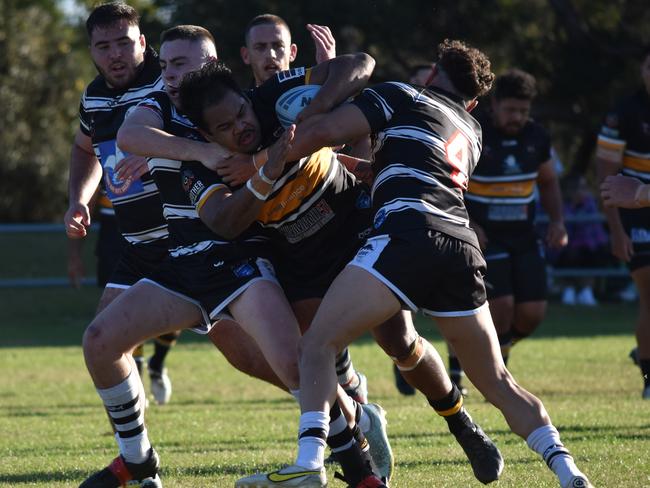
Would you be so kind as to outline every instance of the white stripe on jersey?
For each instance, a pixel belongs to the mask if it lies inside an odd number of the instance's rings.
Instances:
[[[626,141],[621,139],[613,138],[601,134],[598,135],[598,140],[612,144],[617,145],[625,145]]]
[[[475,132],[471,126],[455,113],[451,108],[429,96],[425,92],[421,92],[418,97],[417,101],[433,108],[440,112],[459,130],[466,136],[472,147],[474,160],[478,161],[480,156],[481,148],[480,142]]]
[[[149,158],[147,162],[150,172],[152,173],[156,171],[166,171],[179,172],[182,162],[178,160],[174,160],[163,158]]]
[[[522,198],[512,198],[492,197],[488,197],[478,196],[474,194],[468,192],[464,195],[466,200],[475,201],[480,203],[491,204],[507,204],[516,205],[527,204],[531,202],[535,199],[535,193],[533,192],[530,196]]]
[[[231,244],[231,243],[223,241],[210,240],[208,241],[203,241],[193,244],[189,246],[180,246],[172,249],[171,248],[169,252],[172,257],[177,257],[190,255],[205,251],[216,245]]]
[[[448,213],[442,210],[428,202],[419,199],[403,198],[397,198],[385,203],[375,214],[376,215],[383,210],[387,218],[389,214],[409,210],[414,210],[421,213],[430,214],[434,215],[442,220],[446,221],[469,228],[469,220]]]
[[[389,84],[397,87],[409,94],[412,98],[413,100],[417,100],[417,99],[421,92],[417,90],[411,86],[405,83],[399,82],[386,82],[386,84]]]
[[[133,244],[138,243],[147,243],[162,239],[168,237],[168,229],[166,223],[165,225],[143,231],[136,233],[126,233],[122,234],[123,236],[128,242]]]
[[[162,91],[165,87],[160,76],[153,84],[142,86],[129,90],[117,98],[95,97],[89,97],[85,92],[81,101],[83,109],[87,112],[102,111],[111,111],[118,107],[140,101],[153,91]]]
[[[383,136],[387,138],[389,137],[412,140],[420,142],[441,152],[443,156],[446,154],[445,147],[445,141],[438,133],[414,126],[394,126],[382,131]]]
[[[375,190],[382,184],[392,178],[414,178],[431,185],[435,185],[437,188],[450,194],[457,198],[460,196],[451,189],[444,185],[430,173],[412,167],[401,163],[392,163],[385,167],[375,178],[372,189],[371,198],[374,198]]]
[[[380,96],[376,91],[371,88],[367,88],[363,91],[366,92],[374,98],[382,109],[384,113],[384,117],[387,122],[390,121],[394,112],[393,110],[383,97]]]
[[[159,193],[157,188],[153,182],[153,181],[144,184],[143,191],[135,195],[130,195],[122,197],[118,197],[111,199],[112,204],[115,206],[129,203],[143,199]]]
[[[532,172],[530,173],[513,175],[495,176],[477,175],[475,174],[471,176],[471,181],[492,183],[493,182],[507,182],[524,181],[534,179],[536,179],[538,175],[538,172]]]
[[[183,206],[179,205],[163,204],[163,214],[166,219],[198,219],[199,215],[194,206]]]
[[[650,179],[650,173],[646,172],[641,172],[629,169],[630,168],[623,167],[621,170],[622,173],[626,175],[638,178],[640,178],[646,181]]]
[[[646,159],[650,159],[650,153],[643,153],[635,151],[627,150],[625,150],[624,154],[627,155],[638,158]]]

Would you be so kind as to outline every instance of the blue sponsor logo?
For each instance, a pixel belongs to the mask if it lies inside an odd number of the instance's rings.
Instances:
[[[359,209],[366,209],[370,208],[371,204],[371,199],[370,195],[365,192],[362,192],[358,197],[356,203],[356,208]]]
[[[383,224],[386,218],[386,211],[383,209],[376,213],[374,220],[374,228],[377,229]]]
[[[115,166],[123,159],[130,154],[121,151],[116,145],[115,140],[100,142],[97,146],[101,163],[104,171],[104,181],[108,197],[112,200],[119,197],[130,196],[143,192],[144,187],[140,179],[134,179],[130,177],[124,180],[119,179],[115,170]]]
[[[242,278],[251,276],[255,274],[255,269],[250,263],[246,263],[237,266],[233,268],[233,272],[237,278]]]

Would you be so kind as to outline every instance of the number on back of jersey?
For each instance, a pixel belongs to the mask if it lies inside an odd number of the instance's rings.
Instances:
[[[463,190],[467,190],[469,175],[469,152],[470,150],[468,138],[460,131],[456,131],[447,141],[445,145],[446,158],[448,163],[452,166],[453,170],[451,174],[451,178],[454,183]]]

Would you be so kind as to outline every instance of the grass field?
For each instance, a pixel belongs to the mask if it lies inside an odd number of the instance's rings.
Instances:
[[[99,292],[90,288],[80,290],[56,289],[0,290],[0,487],[75,487],[90,472],[105,465],[117,452],[103,411],[83,365],[79,341],[85,325],[93,313]],[[598,487],[650,487],[650,403],[640,400],[641,377],[626,355],[633,343],[634,306],[608,305],[593,310],[553,306],[538,336],[515,347],[510,367],[520,382],[541,397],[577,461]],[[298,411],[293,401],[280,391],[233,371],[211,345],[187,331],[167,361],[175,388],[171,404],[148,409],[148,431],[163,460],[163,479],[166,487],[228,487],[242,475],[293,461]],[[461,451],[422,397],[402,397],[394,390],[390,364],[375,345],[363,338],[352,348],[354,364],[369,376],[371,400],[381,403],[388,410],[389,432],[397,459],[393,487],[479,487]],[[498,444],[507,464],[499,487],[554,487],[556,482],[539,458],[526,448],[524,442],[510,433],[500,414],[485,402],[476,390],[471,389],[466,404],[473,415]],[[443,352],[442,344],[428,322],[420,320],[421,330]],[[343,486],[342,482],[332,481],[331,486]]]

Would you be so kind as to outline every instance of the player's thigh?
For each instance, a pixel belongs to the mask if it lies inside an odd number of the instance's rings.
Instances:
[[[272,357],[279,354],[297,357],[297,347],[300,335],[300,330],[296,319],[283,291],[277,282],[267,280],[258,280],[250,285],[243,293],[229,304],[229,309],[231,314],[244,331],[254,339],[267,357]]]
[[[514,324],[519,332],[524,333],[531,332],[543,321],[547,307],[547,303],[544,299],[543,301],[529,301],[517,303],[515,305],[515,309]]]
[[[123,292],[95,317],[87,332],[90,336],[101,335],[103,342],[109,344],[115,349],[122,351],[129,351],[136,345],[148,339],[164,334],[196,325],[202,318],[200,310],[196,305],[166,290],[151,283],[141,281]]]
[[[520,245],[517,250],[513,253],[512,260],[512,272],[513,290],[515,299],[515,303],[532,302],[544,302],[547,298],[547,282],[546,261],[544,245],[540,239],[533,235]]]
[[[97,307],[96,314],[98,314],[102,311],[109,305],[124,291],[129,288],[123,287],[105,287],[100,298],[99,302]]]
[[[490,313],[487,307],[482,307],[474,315],[451,317],[436,317],[435,321],[441,333],[447,342],[452,346],[472,383],[484,393],[495,386],[497,382],[509,376],[502,359],[498,339],[492,321]]]
[[[391,318],[400,311],[401,306],[399,301],[391,290],[373,274],[366,270],[354,265],[348,265],[336,278],[327,292],[318,310],[310,328],[305,334],[303,343],[311,345],[321,344],[334,346],[338,352],[349,344],[362,334]]]

